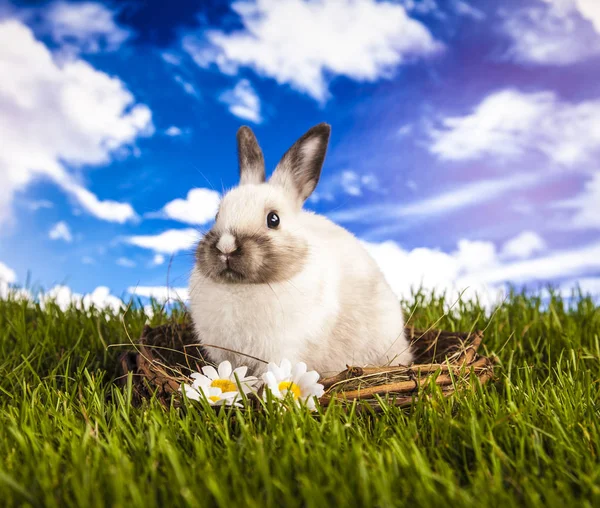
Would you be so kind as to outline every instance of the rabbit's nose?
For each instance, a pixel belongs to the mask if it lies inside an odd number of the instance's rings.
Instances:
[[[222,254],[226,255],[230,254],[234,252],[238,249],[236,242],[235,237],[229,233],[224,233],[220,238],[216,246],[216,247]]]

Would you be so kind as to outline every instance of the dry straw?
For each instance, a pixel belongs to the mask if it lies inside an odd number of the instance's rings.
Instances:
[[[406,330],[414,355],[414,364],[409,366],[359,367],[351,366],[334,376],[320,379],[326,390],[319,402],[325,407],[335,399],[342,404],[353,403],[356,399],[365,402],[375,410],[381,410],[380,400],[402,407],[410,406],[417,398],[426,396],[432,386],[437,385],[446,396],[477,383],[483,384],[493,378],[494,358],[478,355],[483,336],[479,331],[467,333],[432,330],[421,331],[408,326]],[[120,383],[125,384],[131,372],[134,405],[155,394],[164,404],[169,404],[177,393],[182,383],[189,381],[189,374],[210,363],[205,348],[194,343],[195,337],[189,321],[172,323],[153,328],[146,325],[135,351],[122,354],[120,358]],[[178,403],[178,397],[173,402]]]

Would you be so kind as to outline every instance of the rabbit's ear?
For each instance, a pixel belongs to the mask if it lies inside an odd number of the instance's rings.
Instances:
[[[271,184],[282,186],[294,193],[302,203],[307,199],[317,186],[327,149],[331,128],[327,123],[321,123],[307,131],[285,154],[277,166],[270,180]]]
[[[246,126],[241,126],[237,133],[237,148],[240,177],[240,185],[249,184],[259,184],[265,182],[265,166],[263,154],[254,134],[250,128]]]

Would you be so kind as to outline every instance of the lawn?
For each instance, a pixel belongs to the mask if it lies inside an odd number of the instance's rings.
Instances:
[[[299,506],[518,506],[600,506],[600,307],[580,295],[568,304],[555,295],[550,301],[513,294],[493,316],[474,304],[459,304],[446,316],[444,300],[419,294],[405,305],[416,327],[433,325],[450,330],[485,329],[485,350],[498,356],[497,381],[445,399],[438,393],[406,410],[389,407],[380,416],[331,406],[315,415],[302,411],[243,413],[236,410],[203,411],[191,402],[181,408],[163,408],[156,400],[136,409],[128,402],[131,395],[112,384],[117,372],[117,357],[124,347],[114,346],[138,337],[147,318],[143,309],[131,309],[121,316],[102,311],[61,310],[50,304],[43,309],[23,302],[0,301],[0,504],[42,506]],[[157,307],[150,324],[161,324],[170,318]],[[181,319],[181,313],[175,309],[170,319]]]

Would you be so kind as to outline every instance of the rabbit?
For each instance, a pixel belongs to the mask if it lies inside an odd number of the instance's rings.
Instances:
[[[355,236],[325,217],[303,209],[303,204],[317,186],[325,157],[331,129],[328,124],[322,123],[310,129],[286,152],[267,182],[263,154],[251,129],[245,125],[236,132],[240,179],[239,186],[227,192],[220,202],[213,227],[199,241],[189,282],[189,299],[190,313],[198,338],[216,363],[228,360],[235,365],[246,365],[256,376],[266,370],[266,362],[279,362],[285,357],[293,363],[302,362],[323,376],[344,370],[347,365],[365,365],[411,364],[412,356],[404,331],[404,319],[400,304],[374,260]]]

